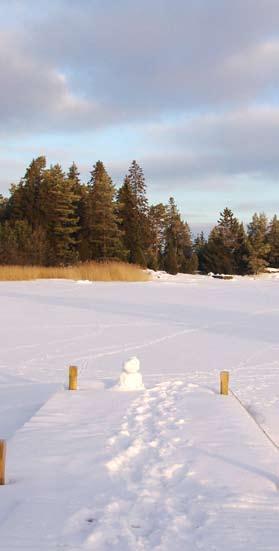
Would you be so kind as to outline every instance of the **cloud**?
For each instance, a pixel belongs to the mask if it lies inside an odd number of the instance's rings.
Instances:
[[[8,28],[1,41],[1,77],[4,84],[0,126],[5,129],[46,130],[57,128],[66,130],[92,128],[126,122],[153,120],[167,113],[193,110],[218,109],[250,101],[270,92],[278,83],[278,43],[275,38],[279,23],[279,5],[277,0],[225,0],[216,0],[206,3],[201,0],[152,0],[143,0],[139,3],[123,0],[115,1],[83,0],[82,4],[67,0],[59,0],[50,6],[50,2],[29,0],[27,13],[17,1],[5,8],[18,16],[13,20],[10,16]]]
[[[235,204],[250,204],[253,189],[257,190],[260,208],[265,187],[274,197],[279,171],[277,146],[279,138],[279,104],[277,92],[279,81],[279,0],[186,0],[142,0],[138,3],[127,0],[83,0],[79,2],[72,0],[28,0],[28,4],[17,0],[2,0],[0,24],[0,133],[2,152],[1,188],[7,190],[7,182],[14,180],[35,155],[47,153],[50,162],[61,161],[65,169],[74,157],[86,181],[91,164],[100,156],[119,185],[133,156],[142,164],[151,193],[158,198],[177,193],[187,214],[187,209],[182,194],[188,192],[192,198],[191,209],[197,197],[212,201],[207,208],[212,209],[217,196],[221,209],[231,196]]]
[[[209,3],[193,0],[185,1],[144,0],[136,5],[127,0],[116,2],[84,2],[82,11],[75,2],[65,13],[65,3],[60,3],[55,19],[51,16],[42,22],[37,33],[32,28],[29,34],[30,44],[39,47],[40,55],[64,66],[75,67],[83,81],[84,91],[90,97],[105,98],[106,102],[115,106],[121,116],[128,111],[134,115],[147,114],[173,108],[176,101],[176,109],[197,107],[207,105],[225,104],[253,97],[266,88],[275,76],[265,71],[267,57],[272,66],[272,55],[257,55],[257,50],[268,37],[277,32],[279,20],[279,6],[275,0],[236,0],[233,4],[228,0],[213,0]],[[255,69],[253,83],[249,71],[251,54],[253,55]],[[236,61],[244,55],[241,67]],[[49,45],[49,35],[53,38]]]
[[[149,143],[159,142],[161,148],[173,152],[172,160],[175,167],[175,157],[184,164],[185,176],[195,179],[205,175],[237,175],[249,174],[256,178],[265,176],[271,178],[279,178],[279,159],[278,154],[279,128],[279,107],[264,105],[244,108],[231,111],[188,118],[179,123],[171,125],[158,124],[149,130]]]
[[[0,73],[1,77],[0,104],[0,132],[10,133],[17,132],[29,133],[64,129],[64,131],[88,127],[88,119],[93,119],[96,126],[103,123],[102,107],[92,100],[89,101],[73,92],[70,88],[67,77],[60,69],[33,56],[23,47],[17,36],[12,33],[1,33],[0,38]]]

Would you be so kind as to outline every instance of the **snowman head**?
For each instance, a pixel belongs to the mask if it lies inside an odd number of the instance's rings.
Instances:
[[[125,371],[127,373],[137,373],[140,369],[140,362],[139,360],[135,355],[124,362],[123,367],[123,371]]]

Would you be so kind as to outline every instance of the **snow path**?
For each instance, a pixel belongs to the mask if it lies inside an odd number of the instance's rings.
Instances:
[[[4,512],[0,511],[1,546],[6,551],[39,550],[52,551],[59,549],[81,550],[154,551],[166,551],[170,549],[216,550],[277,551],[279,535],[279,454],[268,442],[253,421],[232,397],[223,397],[211,390],[191,383],[187,384],[177,381],[169,381],[144,392],[134,399],[135,394],[101,390],[58,393],[18,432],[10,443],[8,464],[11,483],[2,488],[5,503]],[[108,416],[108,400],[112,408]]]
[[[149,391],[131,407],[122,426],[122,431],[110,441],[116,451],[115,456],[106,464],[114,482],[117,478],[122,486],[127,484],[127,490],[131,495],[127,501],[112,498],[106,506],[101,526],[92,533],[89,542],[106,549],[168,550],[172,549],[238,549],[249,550],[278,549],[279,527],[278,523],[279,499],[278,487],[279,481],[279,455],[267,442],[254,423],[232,398],[221,397],[211,391],[192,384],[185,386],[180,382],[168,382],[160,385]],[[116,524],[114,538],[106,537],[108,526]],[[269,529],[272,533],[269,541],[268,534]]]

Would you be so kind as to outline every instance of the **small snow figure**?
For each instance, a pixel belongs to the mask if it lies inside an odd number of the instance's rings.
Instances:
[[[119,381],[119,388],[122,390],[140,390],[144,389],[143,381],[142,380],[142,376],[140,372],[140,362],[138,358],[134,356],[124,362],[121,375]]]

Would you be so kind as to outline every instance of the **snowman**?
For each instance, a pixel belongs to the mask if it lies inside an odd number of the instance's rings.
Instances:
[[[123,363],[122,372],[120,376],[119,383],[119,388],[122,390],[140,390],[144,389],[144,387],[141,373],[140,372],[140,361],[135,355],[127,360]]]

